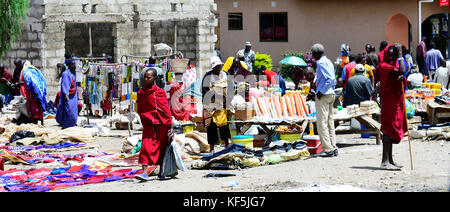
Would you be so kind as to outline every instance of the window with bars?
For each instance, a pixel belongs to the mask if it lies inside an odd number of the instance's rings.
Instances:
[[[243,14],[241,13],[228,13],[228,29],[231,30],[243,30]]]

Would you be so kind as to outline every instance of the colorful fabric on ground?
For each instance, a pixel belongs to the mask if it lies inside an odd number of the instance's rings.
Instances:
[[[122,169],[111,171],[110,169],[105,172],[93,170],[92,166],[84,165],[80,165],[76,166],[72,166],[63,168],[46,169],[48,168],[36,169],[11,169],[7,171],[0,171],[0,192],[43,192],[56,189],[81,185],[115,181],[127,178],[132,178],[137,174],[142,173],[142,170]]]

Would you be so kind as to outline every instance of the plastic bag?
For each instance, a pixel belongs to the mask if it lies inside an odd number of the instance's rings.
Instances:
[[[218,127],[222,127],[227,125],[227,111],[225,110],[220,110],[216,111],[213,115],[213,119],[216,124]]]
[[[163,177],[172,177],[178,174],[177,167],[177,163],[175,155],[174,150],[172,143],[174,136],[173,138],[174,135],[170,133],[168,133],[169,138],[169,142],[166,148],[164,156],[162,165],[161,166],[160,176]]]
[[[142,140],[138,140],[137,144],[135,145],[134,149],[133,149],[131,154],[136,154],[140,152],[142,145]]]
[[[407,114],[407,118],[410,119],[414,117],[415,113],[413,104],[409,101],[410,100],[405,99],[405,105]]]
[[[172,146],[174,155],[176,160],[177,168],[182,171],[185,171],[186,169],[182,160],[182,158],[180,152],[180,148],[178,144],[179,143],[173,142],[172,141],[171,146]]]
[[[16,132],[12,135],[10,139],[10,143],[14,142],[21,139],[29,137],[35,137],[35,136],[34,132],[30,131],[27,131],[23,130],[25,131],[20,131]]]
[[[277,164],[284,161],[285,159],[283,157],[282,158],[280,154],[272,154],[274,155],[270,155],[267,157],[266,164]]]

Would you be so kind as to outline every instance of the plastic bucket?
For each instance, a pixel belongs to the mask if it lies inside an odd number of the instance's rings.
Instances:
[[[253,139],[254,141],[253,135],[236,135],[238,136],[234,136],[232,140],[233,143],[240,144],[250,148],[253,148]]]

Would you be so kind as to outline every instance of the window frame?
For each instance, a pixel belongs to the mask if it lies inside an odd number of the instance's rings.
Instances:
[[[231,31],[238,31],[243,30],[243,13],[241,12],[228,12],[227,16],[228,20],[228,30]],[[232,28],[229,26],[233,26],[230,23],[230,21],[239,21],[239,20],[230,20],[230,15],[239,16],[240,14],[240,24],[240,28]]]
[[[288,31],[289,33],[288,24],[288,12],[260,12],[259,15],[259,38],[260,42],[289,42],[289,36]],[[284,15],[285,19],[286,31],[285,39],[281,40],[264,40],[263,41],[261,32],[262,33],[261,29],[262,23],[262,16],[265,15],[272,15],[272,19],[273,23],[272,27],[275,29],[275,23],[274,19],[276,14],[280,14]],[[273,33],[273,38],[275,38],[275,30]]]

